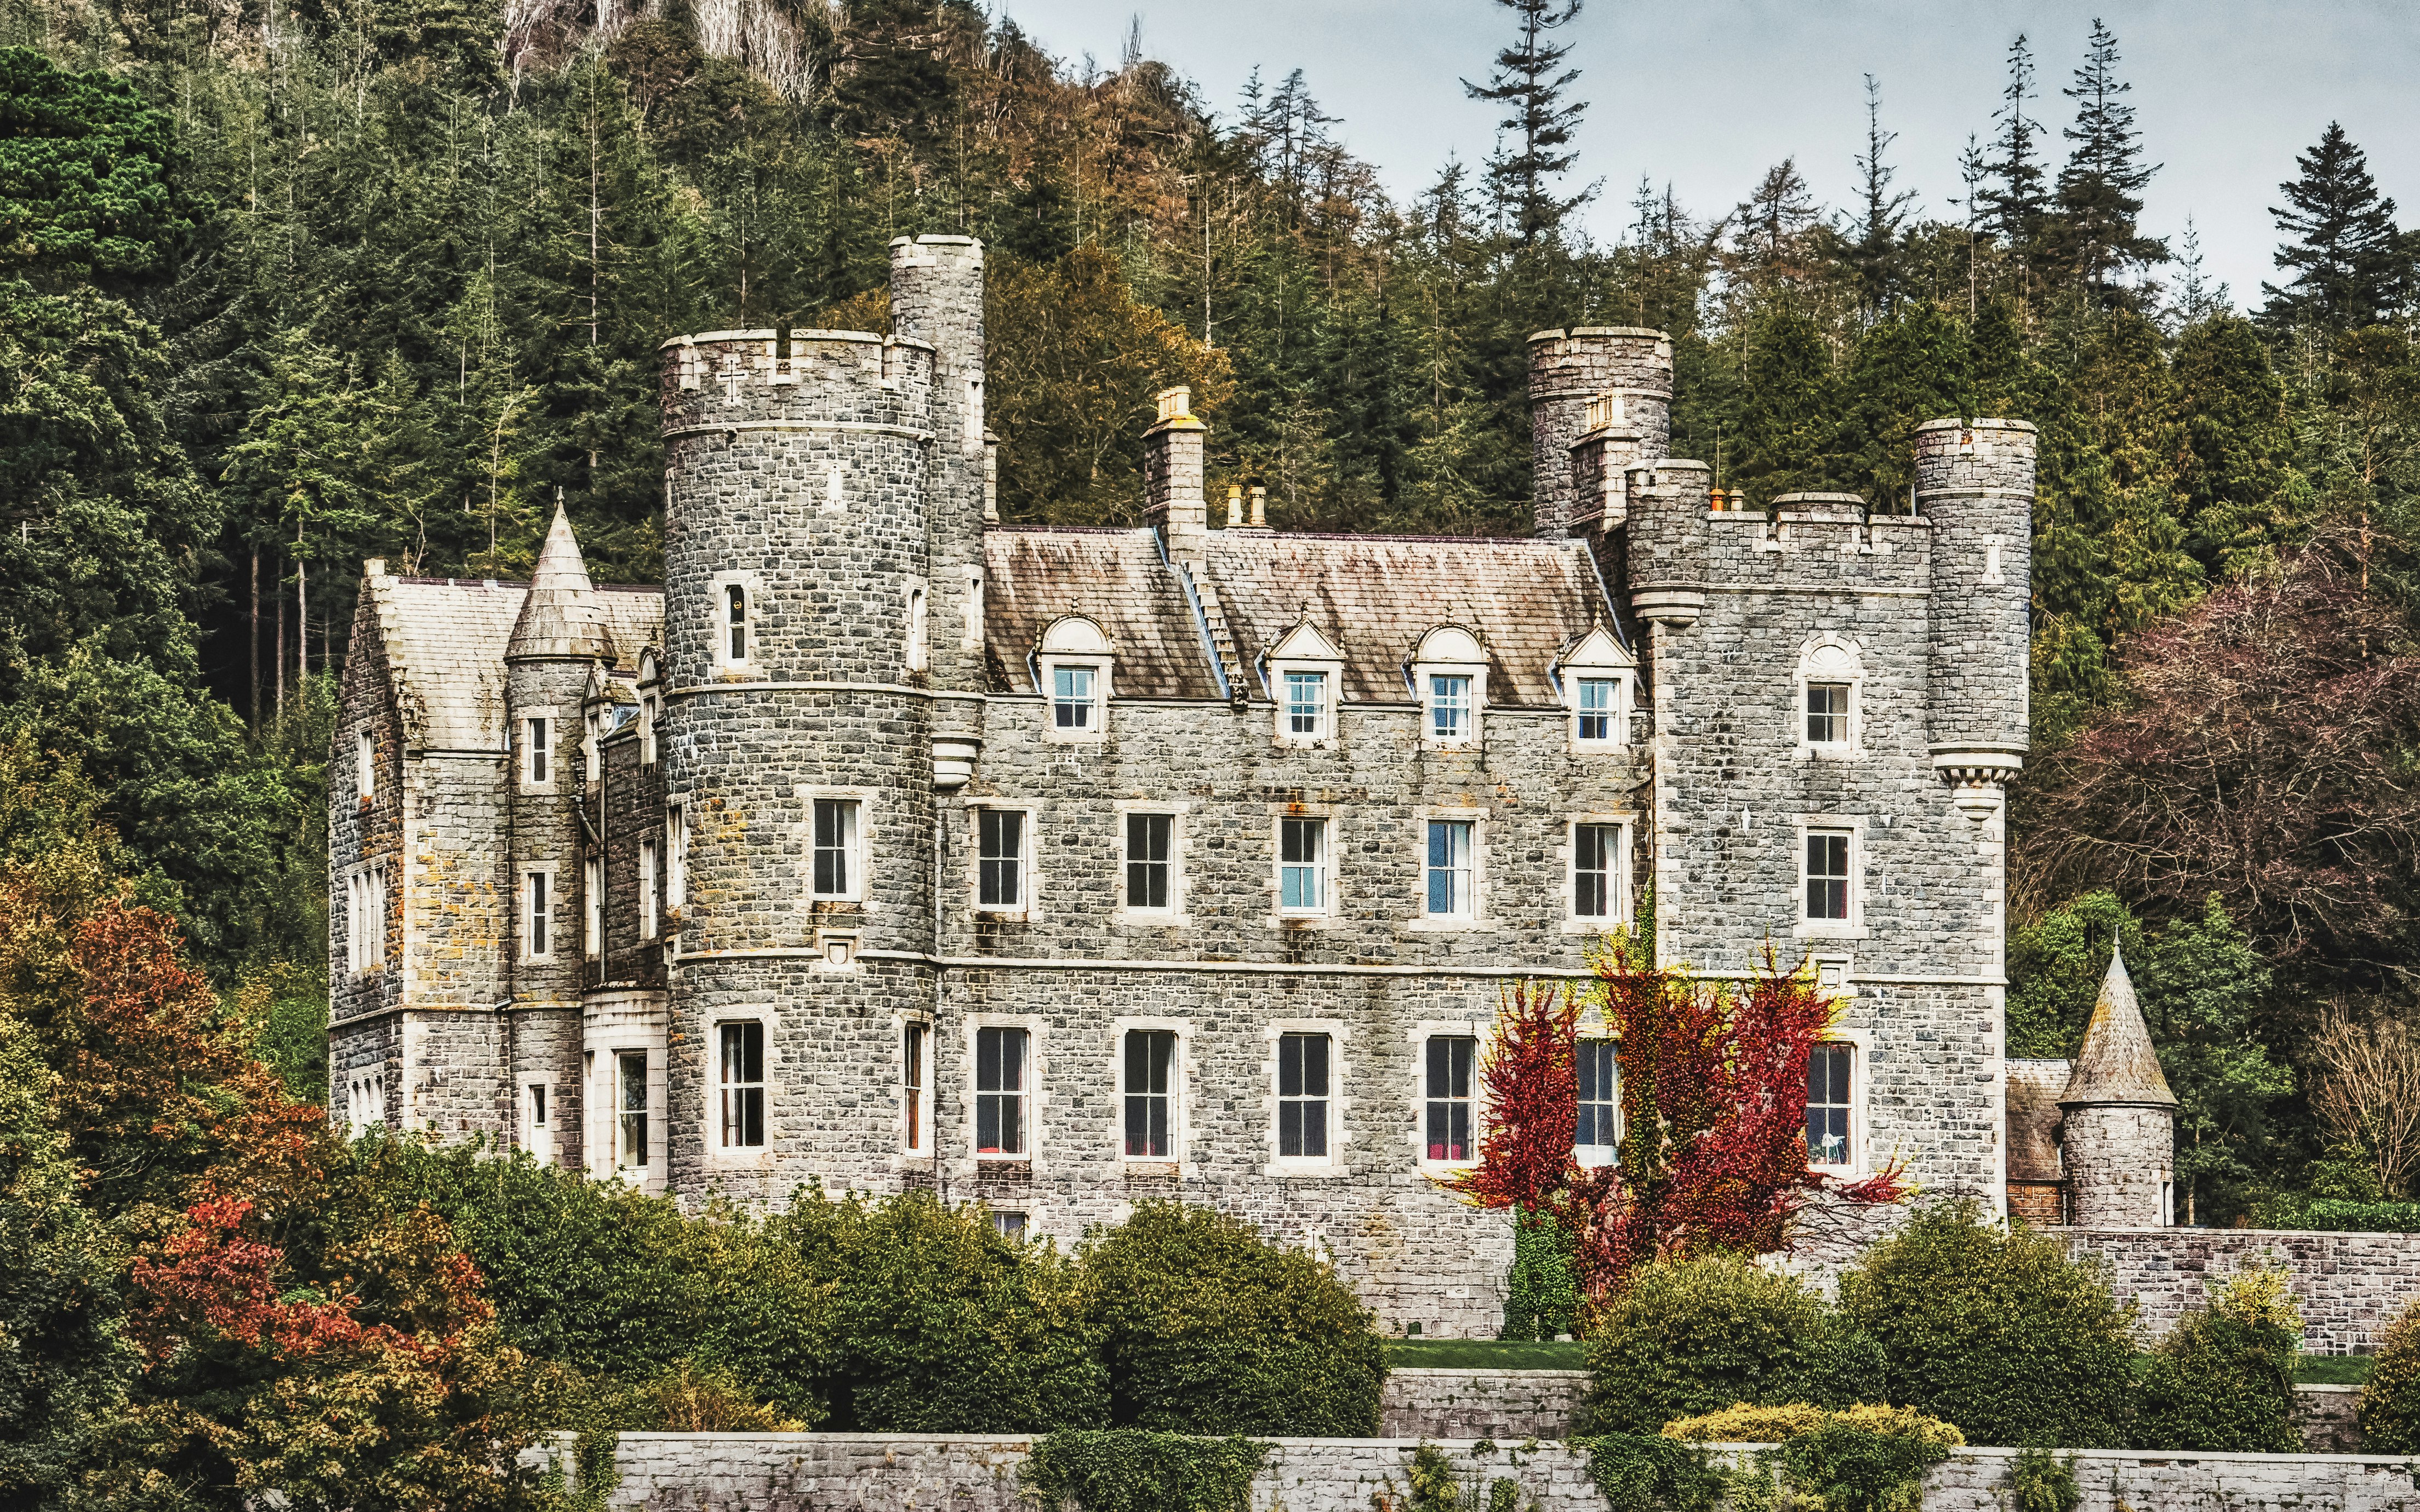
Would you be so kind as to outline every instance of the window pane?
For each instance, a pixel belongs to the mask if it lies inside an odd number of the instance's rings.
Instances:
[[[1811,919],[1846,920],[1850,916],[1850,836],[1837,832],[1810,832],[1807,838],[1807,917]]]
[[[1025,1067],[1029,1032],[1020,1028],[979,1028],[977,1032],[977,1147],[980,1153],[1016,1154],[1024,1152],[1023,1118]]]
[[[747,620],[746,591],[740,584],[726,585],[726,611],[729,643],[729,658],[735,662],[746,660],[747,651]]]
[[[1433,675],[1431,679],[1433,737],[1440,740],[1460,738],[1468,733],[1470,720],[1470,690],[1472,679],[1467,676]]]
[[[1828,1044],[1816,1046],[1809,1057],[1807,1137],[1810,1163],[1838,1165],[1850,1164],[1853,1051],[1848,1045]]]
[[[1575,826],[1574,916],[1582,918],[1606,918],[1614,916],[1612,882],[1619,843],[1619,826],[1582,824]]]
[[[1021,855],[1023,812],[1015,810],[981,810],[979,825],[979,903],[987,906],[1013,907],[1021,903]]]
[[[855,800],[816,799],[814,808],[813,891],[819,896],[845,897],[850,894],[852,867],[857,840],[859,805]]]
[[[1315,736],[1322,733],[1321,721],[1324,710],[1326,674],[1322,672],[1288,672],[1285,678],[1289,733],[1298,736]]]
[[[1468,821],[1431,821],[1428,829],[1428,864],[1427,912],[1434,916],[1460,917],[1472,913],[1475,901],[1473,884],[1473,824]]]
[[[1161,814],[1129,814],[1126,828],[1127,858],[1127,907],[1141,909],[1167,909],[1170,905],[1170,857],[1173,823],[1172,816]]]
[[[1324,821],[1289,819],[1280,821],[1280,907],[1295,911],[1316,911],[1324,906]]]
[[[904,1027],[902,1069],[902,1093],[906,1116],[906,1147],[911,1150],[923,1149],[925,1025],[910,1024]]]
[[[1426,1057],[1426,1106],[1425,1113],[1427,1158],[1433,1161],[1463,1161],[1474,1158],[1470,1135],[1472,1119],[1471,1071],[1476,1046],[1475,1038],[1439,1036],[1428,1040]]]
[[[1809,683],[1807,687],[1807,738],[1809,743],[1845,743],[1849,737],[1848,723],[1850,690],[1848,685]]]
[[[1614,738],[1614,710],[1616,684],[1612,679],[1580,679],[1578,686],[1578,738],[1584,741],[1609,741]]]
[[[643,1053],[624,1053],[617,1056],[619,1142],[618,1164],[625,1167],[643,1167],[648,1164],[647,1091],[646,1056]]]
[[[1125,1154],[1162,1159],[1171,1157],[1170,1077],[1175,1040],[1173,1031],[1129,1031],[1125,1038]]]
[[[1329,1037],[1313,1034],[1289,1034],[1280,1038],[1279,1154],[1286,1158],[1324,1158],[1327,1152],[1327,1094]]]
[[[1095,671],[1090,668],[1062,666],[1054,669],[1054,718],[1060,730],[1077,731],[1091,729],[1092,723]]]

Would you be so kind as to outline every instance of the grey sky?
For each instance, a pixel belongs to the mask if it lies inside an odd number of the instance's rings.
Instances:
[[[1570,34],[1589,111],[1579,140],[1580,176],[1606,183],[1589,224],[1600,238],[1618,238],[1640,174],[1671,183],[1683,205],[1700,216],[1730,208],[1770,164],[1792,153],[1826,205],[1847,204],[1863,139],[1863,74],[1879,78],[1900,186],[1916,190],[1927,215],[1957,217],[1958,157],[1970,131],[1989,137],[2009,42],[2022,30],[2032,39],[2042,97],[2032,108],[2062,159],[2071,103],[2063,97],[2095,14],[2117,31],[2149,161],[2164,164],[2147,193],[2146,228],[2176,242],[2189,214],[2197,226],[2208,275],[2230,284],[2238,304],[2257,303],[2277,238],[2266,208],[2329,119],[2341,119],[2409,228],[2420,218],[2420,6],[2352,1],[2204,0],[2200,3],[1957,3],[1953,0],[1750,0],[1652,5],[1590,0]],[[1190,76],[1230,120],[1238,87],[1256,64],[1271,81],[1298,67],[1342,138],[1402,197],[1423,188],[1450,153],[1477,165],[1494,143],[1494,110],[1464,97],[1460,78],[1482,78],[1493,50],[1510,35],[1510,12],[1483,0],[993,0],[1053,54],[1115,61],[1131,18],[1140,16],[1145,50]]]

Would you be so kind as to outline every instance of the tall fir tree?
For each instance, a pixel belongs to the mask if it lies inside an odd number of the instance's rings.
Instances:
[[[1873,75],[1866,75],[1868,128],[1865,150],[1854,159],[1858,174],[1860,205],[1848,231],[1844,256],[1856,277],[1860,305],[1869,321],[1887,310],[1899,294],[1905,257],[1903,236],[1916,196],[1913,191],[1892,189],[1896,171],[1884,158],[1898,133],[1883,131],[1880,123],[1880,86]]]
[[[2396,313],[2411,288],[2413,258],[2397,233],[2395,201],[2380,195],[2364,153],[2333,120],[2317,144],[2297,159],[2298,179],[2279,185],[2287,203],[2269,211],[2288,239],[2280,244],[2274,258],[2279,269],[2295,276],[2282,285],[2264,283],[2264,321],[2274,326],[2311,325],[2327,332],[2342,332],[2375,323]]]
[[[1560,195],[1554,185],[1577,161],[1570,142],[1588,103],[1569,96],[1580,70],[1563,68],[1571,44],[1550,37],[1578,18],[1582,0],[1496,0],[1516,16],[1517,39],[1496,54],[1494,73],[1485,86],[1462,81],[1469,97],[1508,107],[1499,127],[1520,144],[1493,157],[1487,169],[1491,192],[1508,213],[1509,228],[1522,247],[1559,237],[1572,211],[1592,196],[1593,188]]]
[[[2140,233],[2141,194],[2159,166],[2144,163],[2133,107],[2124,100],[2132,85],[2118,76],[2118,51],[2116,35],[2096,18],[2088,39],[2086,58],[2064,94],[2076,104],[2076,118],[2063,134],[2074,146],[2057,181],[2055,200],[2060,256],[2096,302],[2107,302],[2117,292],[2114,285],[2128,270],[2164,262],[2169,257],[2164,242]]]
[[[2043,128],[2027,115],[2035,88],[2035,69],[2026,35],[2020,33],[2010,45],[2000,107],[1993,116],[1997,126],[1989,170],[1996,184],[1986,195],[1990,228],[2003,246],[2022,259],[2030,254],[2040,233],[2051,204],[2038,139]]]

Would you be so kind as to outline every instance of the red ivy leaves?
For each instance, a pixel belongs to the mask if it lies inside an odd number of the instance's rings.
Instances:
[[[1592,1297],[1619,1288],[1639,1263],[1718,1249],[1759,1255],[1789,1248],[1794,1220],[1818,1196],[1859,1205],[1900,1201],[1910,1190],[1898,1165],[1850,1183],[1808,1167],[1805,1128],[1808,1059],[1834,1014],[1807,970],[1783,971],[1771,952],[1745,984],[1701,982],[1640,959],[1634,942],[1617,937],[1598,960],[1596,987],[1618,1047],[1623,1126],[1619,1166],[1585,1170],[1572,1162],[1577,1097],[1574,1071],[1579,1000],[1528,982],[1507,990],[1485,1073],[1489,1103],[1480,1165],[1444,1183],[1475,1205],[1551,1211],[1574,1240],[1584,1285]]]

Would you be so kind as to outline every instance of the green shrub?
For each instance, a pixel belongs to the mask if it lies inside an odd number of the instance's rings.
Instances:
[[[742,1393],[777,1410],[781,1417],[814,1427],[828,1415],[822,1388],[833,1361],[833,1289],[763,1225],[735,1212],[685,1216],[675,1203],[513,1155],[462,1144],[437,1146],[405,1135],[376,1134],[352,1142],[331,1181],[341,1196],[328,1207],[364,1224],[425,1204],[442,1216],[483,1275],[504,1338],[531,1354],[611,1381],[637,1384],[686,1366],[727,1376]]]
[[[1835,1408],[1881,1397],[1883,1354],[1873,1342],[1795,1278],[1768,1272],[1743,1257],[1717,1255],[1678,1263],[1654,1262],[1637,1271],[1626,1289],[1600,1304],[1591,1317],[1585,1358],[1592,1379],[1581,1413],[1587,1432],[1654,1433],[1669,1421],[1711,1412],[1739,1402],[1766,1406],[1799,1401]]]
[[[2074,1472],[2073,1456],[2062,1461],[2046,1449],[2037,1446],[2022,1449],[2009,1467],[2010,1512],[2073,1512],[2083,1499]]]
[[[1272,1245],[1247,1222],[1171,1201],[1140,1205],[1127,1222],[1089,1241],[1080,1252],[1088,1315],[1109,1370],[1111,1418],[1116,1426],[1194,1433],[1369,1437],[1377,1432],[1379,1391],[1387,1367],[1372,1317],[1326,1264],[1307,1254]]]
[[[2239,1274],[2222,1287],[2207,1307],[2189,1310],[2146,1360],[2133,1439],[2135,1448],[2224,1453],[2299,1453],[2304,1445],[2290,1421],[2301,1322],[2282,1271],[2253,1271]]]
[[[947,1207],[929,1193],[908,1193],[872,1202],[854,1196],[837,1202],[812,1189],[796,1195],[789,1213],[770,1221],[771,1230],[790,1241],[812,1273],[832,1285],[835,1349],[829,1391],[834,1428],[906,1432],[1019,1432],[1103,1427],[1107,1421],[1107,1381],[1083,1309],[1077,1269],[1048,1244],[1004,1238],[982,1207]]]
[[[2123,1444],[2133,1386],[2133,1310],[2117,1306],[2101,1268],[2071,1259],[2059,1239],[2001,1227],[1972,1203],[1948,1203],[1922,1209],[1899,1231],[1876,1244],[1841,1279],[1841,1310],[1880,1344],[1886,1364],[1880,1398],[1910,1406],[1957,1425],[1973,1443],[2100,1448]]]
[[[2330,1198],[2309,1199],[2285,1211],[2264,1210],[2262,1219],[2275,1227],[2289,1227],[2303,1229],[2340,1232],[2420,1233],[2420,1201],[2357,1201]]]
[[[1613,1512],[1710,1512],[1719,1504],[1727,1488],[1727,1476],[1712,1466],[1708,1451],[1660,1435],[1610,1432],[1574,1442],[1589,1454],[1590,1477]]]
[[[2388,1326],[2370,1375],[2363,1390],[2357,1413],[2363,1451],[2371,1454],[2412,1454],[2420,1451],[2420,1301],[2414,1301],[2399,1313]]]
[[[1580,1300],[1571,1238],[1549,1214],[1523,1215],[1515,1211],[1515,1257],[1509,1279],[1503,1338],[1510,1340],[1549,1340],[1573,1333]]]
[[[1049,1512],[1249,1512],[1251,1483],[1268,1446],[1243,1438],[1205,1439],[1131,1428],[1056,1431],[1038,1440],[1018,1473],[1021,1488]]]
[[[1832,1512],[1920,1512],[1923,1473],[1947,1457],[1948,1449],[1933,1438],[1918,1432],[1881,1432],[1835,1416],[1810,1432],[1788,1440],[1778,1456],[1789,1486],[1809,1504]]]

